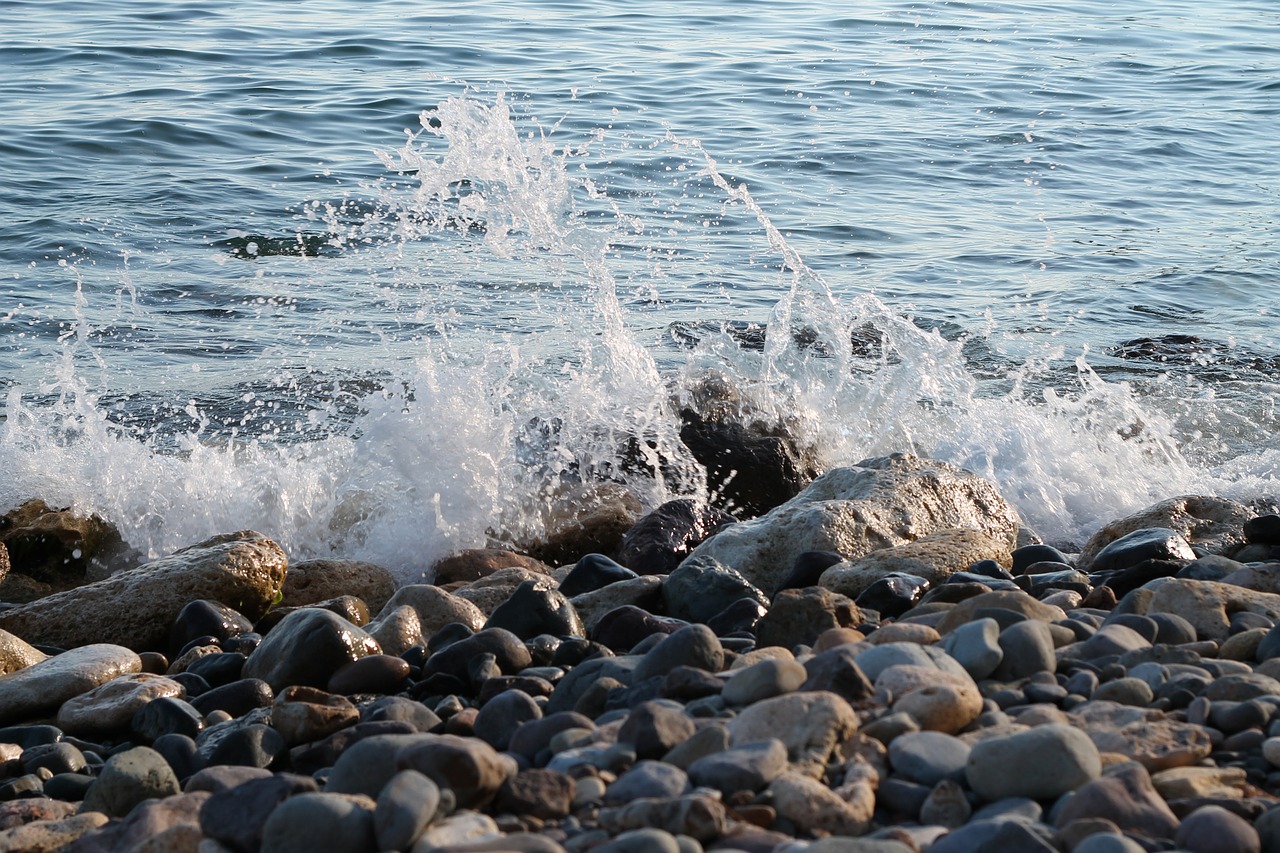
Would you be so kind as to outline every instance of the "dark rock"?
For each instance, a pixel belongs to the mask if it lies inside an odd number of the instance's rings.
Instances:
[[[0,727],[0,743],[16,744],[24,749],[28,749],[43,744],[52,744],[62,740],[63,732],[53,725],[41,724],[26,725]]]
[[[434,736],[415,732],[369,732],[379,726],[385,729],[386,724],[362,724],[332,736],[330,740],[349,733],[358,734],[361,727],[366,729],[365,736],[353,739],[329,762],[332,766],[326,781],[326,791],[375,797],[398,773],[396,764],[399,754],[409,746],[433,740]],[[295,770],[298,761],[294,755]]]
[[[542,717],[542,710],[532,697],[520,690],[507,690],[484,704],[475,718],[474,729],[475,735],[500,751],[508,750],[514,732],[524,723]]]
[[[94,778],[86,773],[60,773],[47,780],[43,786],[44,796],[66,802],[79,802],[83,800],[89,788],[95,782]]]
[[[504,568],[522,568],[539,574],[550,575],[551,567],[532,557],[503,549],[468,549],[440,560],[432,566],[434,585],[441,586],[458,582],[472,582],[488,576]]]
[[[79,749],[67,741],[36,746],[23,750],[21,757],[22,773],[35,773],[39,770],[43,769],[53,774],[70,773],[77,773],[86,767],[85,757]]]
[[[827,691],[838,695],[854,706],[874,694],[874,686],[856,662],[858,651],[845,644],[824,651],[805,661],[804,665],[809,677],[800,688],[801,691]]]
[[[277,691],[289,685],[324,687],[337,669],[356,659],[381,652],[377,643],[363,630],[329,611],[316,608],[303,608],[290,614],[268,634],[244,664],[243,675],[247,678],[260,678]]]
[[[202,695],[210,691],[211,687],[205,679],[195,674],[186,672],[181,672],[166,676],[181,685],[184,689],[189,700]]]
[[[1232,574],[1245,568],[1245,564],[1224,556],[1214,555],[1206,555],[1184,565],[1175,575],[1182,579],[1220,581]]]
[[[486,743],[474,738],[459,737],[447,735],[419,735],[423,740],[407,747],[398,753],[396,761],[399,769],[414,769],[436,782],[442,788],[452,790],[459,808],[482,808],[491,802],[505,782],[517,773],[516,761],[510,756],[499,753]]]
[[[687,701],[721,693],[724,687],[725,682],[704,669],[682,665],[671,669],[663,679],[660,692],[661,697],[687,702]]]
[[[644,702],[633,709],[618,732],[618,741],[633,744],[637,757],[657,759],[694,734],[696,727],[692,719],[681,711],[658,702]]]
[[[1110,769],[1107,774],[1082,786],[1056,811],[1055,824],[1060,828],[1079,818],[1103,818],[1113,821],[1122,831],[1159,839],[1172,839],[1180,822],[1155,790],[1146,769],[1136,763]]]
[[[597,680],[603,678],[616,680],[623,684],[630,683],[632,671],[639,661],[637,656],[621,656],[589,660],[579,665],[569,672],[558,682],[546,708],[547,713],[574,710],[583,696]]]
[[[568,575],[560,583],[557,590],[570,599],[577,595],[597,590],[617,581],[633,579],[640,575],[604,555],[592,553],[580,558]]]
[[[1123,596],[1153,580],[1164,577],[1183,576],[1183,572],[1191,566],[1182,560],[1147,559],[1129,567],[1113,572],[1102,572],[1094,575],[1095,580],[1112,588],[1117,596]]]
[[[441,723],[440,717],[432,710],[422,703],[402,696],[385,696],[361,706],[361,722],[374,722],[387,720],[407,722],[420,732],[430,731]]]
[[[1069,565],[1068,559],[1059,551],[1051,546],[1043,544],[1033,544],[1017,548],[1012,553],[1012,574],[1023,574],[1029,566],[1039,562],[1049,562]]]
[[[717,614],[706,621],[706,625],[718,636],[723,638],[731,634],[754,634],[760,620],[767,614],[768,610],[763,604],[753,598],[743,598],[734,602]]]
[[[605,613],[596,624],[591,633],[592,640],[616,652],[625,652],[636,646],[641,640],[655,633],[671,634],[690,623],[685,621],[655,615],[633,605],[625,605]],[[552,664],[564,665],[571,662],[563,660],[558,652]]]
[[[752,598],[768,606],[768,597],[734,569],[702,559],[695,558],[686,560],[668,575],[663,584],[663,593],[669,615],[692,622],[704,623],[740,598]]]
[[[169,649],[175,658],[196,638],[210,636],[219,642],[253,630],[253,625],[247,618],[230,607],[221,603],[204,599],[199,599],[189,603],[181,609],[170,628],[169,637]]]
[[[1052,832],[1047,828],[1037,831],[1037,825],[1017,820],[990,819],[971,822],[943,836],[929,848],[930,853],[968,853],[979,850],[1003,851],[1007,853],[1057,853],[1058,849],[1053,842]]]
[[[1082,597],[1090,592],[1092,588],[1089,576],[1071,569],[1060,571],[1036,574],[1025,574],[1017,577],[1017,586],[1040,598],[1052,590],[1067,590],[1080,593]]]
[[[137,566],[142,556],[127,546],[116,527],[98,515],[78,516],[69,509],[54,509],[37,499],[28,501],[0,518],[0,541],[7,549],[11,571],[50,585],[52,591],[70,589],[96,576],[103,577],[112,571]]]
[[[1181,848],[1196,853],[1259,853],[1261,846],[1259,834],[1249,822],[1220,806],[1209,805],[1197,809],[1184,819],[1175,836],[1175,843]]]
[[[426,646],[431,655],[441,651],[455,643],[473,636],[476,632],[466,624],[459,622],[451,622],[442,627],[428,638]]]
[[[707,486],[719,506],[743,518],[756,517],[797,495],[817,473],[784,426],[778,425],[770,427],[760,422],[742,423],[729,419],[705,418],[693,409],[681,409],[681,440],[707,472]]]
[[[180,781],[187,779],[204,768],[204,762],[199,753],[196,742],[189,736],[175,733],[160,736],[151,745],[154,750],[162,755]]]
[[[690,666],[712,672],[720,671],[724,664],[723,648],[714,633],[705,625],[691,624],[665,637],[646,653],[633,670],[633,678],[636,683],[657,676],[664,676],[677,666]]]
[[[207,655],[195,661],[189,665],[186,671],[201,677],[212,687],[224,686],[238,680],[246,662],[246,655],[232,652]]]
[[[798,555],[790,573],[774,591],[775,595],[783,590],[790,589],[798,589],[815,586],[824,571],[831,566],[843,561],[843,557],[835,551],[805,551]]]
[[[1147,616],[1157,624],[1158,630],[1155,642],[1167,645],[1180,645],[1197,641],[1197,634],[1195,628],[1184,618],[1175,614],[1159,613],[1152,613]]]
[[[529,666],[533,660],[530,653],[519,637],[506,629],[490,627],[458,641],[431,655],[423,669],[423,677],[438,673],[452,676],[470,684],[470,673],[469,668],[473,661],[482,655],[491,654],[498,668],[502,673],[513,674]]]
[[[1117,624],[1132,629],[1140,635],[1149,643],[1156,643],[1162,625],[1154,618],[1137,614],[1112,614],[1104,621],[1104,625],[1111,624]]]
[[[575,787],[573,779],[561,772],[544,769],[527,769],[507,780],[499,790],[492,808],[498,812],[506,811],[518,815],[529,815],[542,820],[558,820],[567,817],[571,810]]]
[[[1087,568],[1091,572],[1126,569],[1147,560],[1195,560],[1196,556],[1185,539],[1173,529],[1162,527],[1153,527],[1133,531],[1113,541],[1100,550]]]
[[[974,562],[965,571],[956,573],[980,578],[979,582],[984,582],[989,579],[996,580],[1012,581],[1015,575],[1003,567],[996,561],[991,559],[985,559]],[[1041,572],[1056,571],[1063,569],[1063,565],[1055,563],[1032,563],[1022,574]]]
[[[566,596],[555,588],[550,580],[529,580],[520,584],[507,600],[494,609],[485,625],[486,628],[501,628],[511,632],[522,639],[528,639],[544,634],[555,636],[586,636],[586,631],[578,614]]]
[[[383,654],[376,654],[364,657],[345,665],[336,671],[330,679],[327,688],[330,692],[348,695],[362,693],[392,694],[401,689],[409,677],[411,670],[409,663],[402,658]]]
[[[373,810],[355,799],[326,792],[307,792],[288,798],[271,812],[262,830],[262,848],[265,853],[300,853],[304,851],[325,850],[331,853],[362,853],[376,848]]]
[[[263,828],[270,814],[280,803],[297,794],[318,791],[318,786],[312,778],[291,773],[280,773],[262,778],[251,780],[211,795],[200,811],[200,827],[204,835],[243,853],[260,850]]]
[[[1280,545],[1280,515],[1268,514],[1255,517],[1247,521],[1244,525],[1243,531],[1246,539],[1250,544]]]
[[[131,732],[138,741],[148,744],[167,734],[180,734],[194,739],[204,726],[203,714],[185,700],[169,697],[161,697],[148,703],[135,713],[131,722]]]
[[[930,583],[922,577],[898,572],[894,572],[875,581],[856,598],[857,607],[878,611],[883,618],[894,618],[900,616],[916,604],[930,587]]]
[[[270,720],[272,728],[279,732],[289,746],[314,742],[359,721],[359,712],[353,703],[345,697],[314,688],[302,686],[294,686],[285,689],[278,694],[272,706]]]
[[[161,754],[149,747],[136,747],[112,756],[105,764],[95,783],[87,792],[84,802],[84,811],[99,811],[113,817],[122,817],[144,800],[167,797],[181,792],[178,779]]]
[[[603,801],[606,805],[617,805],[643,798],[660,798],[665,799],[679,796],[689,791],[689,779],[685,771],[675,766],[658,761],[648,760],[640,760],[608,786]]]
[[[200,753],[206,765],[229,765],[268,768],[287,752],[287,744],[284,737],[274,728],[260,723],[237,725],[238,720],[220,725],[233,726],[225,734],[200,745]]]
[[[821,587],[810,587],[803,589],[782,590],[775,598],[766,616],[760,620],[756,630],[758,645],[762,647],[773,646],[792,648],[798,645],[812,645],[820,634],[832,628],[852,627],[862,622],[862,617],[856,605],[847,597]]]
[[[670,574],[692,550],[718,528],[735,520],[731,515],[692,499],[677,499],[663,504],[637,521],[624,535],[617,554],[620,563],[639,575]]]
[[[191,705],[202,715],[206,715],[215,710],[222,710],[234,717],[240,717],[252,710],[271,705],[275,695],[270,685],[260,679],[246,678],[203,693],[190,700]]]
[[[507,751],[532,762],[541,751],[547,747],[553,737],[560,732],[572,728],[595,729],[595,724],[591,719],[581,714],[569,711],[550,714],[540,719],[534,719],[519,725],[512,734]]]

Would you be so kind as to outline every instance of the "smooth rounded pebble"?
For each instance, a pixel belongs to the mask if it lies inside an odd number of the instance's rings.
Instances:
[[[331,793],[320,792],[299,794],[288,799],[271,812],[263,828],[261,853],[307,853],[323,849],[329,853],[364,853],[375,848],[376,844],[372,811],[357,804],[355,798]]]
[[[1085,732],[1064,724],[1048,724],[1007,736],[990,738],[974,745],[966,767],[966,777],[971,789],[985,800],[992,802],[1009,797],[1026,797],[1038,800],[1053,799],[1098,777],[1101,772],[1101,760],[1097,749]]]

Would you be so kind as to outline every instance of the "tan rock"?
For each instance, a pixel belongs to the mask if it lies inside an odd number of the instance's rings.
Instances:
[[[1152,774],[1151,780],[1157,792],[1167,801],[1202,797],[1207,798],[1243,798],[1247,786],[1246,771],[1239,767],[1177,767]]]
[[[0,627],[31,641],[69,648],[105,641],[137,650],[160,649],[167,643],[168,629],[183,606],[196,599],[207,599],[224,603],[252,619],[260,618],[278,595],[285,578],[288,560],[278,544],[254,531],[243,531],[211,539],[134,569],[0,613]]]
[[[136,565],[140,556],[125,544],[116,526],[97,514],[84,515],[68,508],[56,509],[35,498],[5,514],[0,522],[0,539],[7,550],[12,571],[50,584],[52,589],[62,591],[107,576],[111,571]]]
[[[0,725],[24,721],[56,709],[69,699],[82,694],[122,674],[140,672],[142,663],[137,654],[123,647],[107,644],[97,644],[73,649],[8,675],[0,676]]]
[[[843,836],[860,836],[869,828],[874,808],[874,797],[856,796],[851,803],[818,780],[799,773],[786,773],[773,780],[770,785],[773,805],[779,815],[791,821],[799,828],[808,832],[818,831]]]
[[[449,593],[435,586],[416,584],[400,588],[384,606],[376,619],[368,625],[367,631],[372,634],[383,629],[383,621],[399,607],[407,606],[413,609],[418,617],[421,636],[428,637],[449,623],[456,622],[463,623],[473,630],[481,630],[487,616],[469,600]],[[402,615],[396,619],[404,620]]]
[[[324,601],[346,596],[354,596],[365,602],[371,612],[379,612],[395,591],[398,584],[390,571],[375,564],[351,560],[308,560],[289,565],[282,592],[281,607],[295,607],[316,605]]]
[[[777,738],[786,745],[789,758],[798,772],[818,778],[823,774],[828,760],[858,729],[858,718],[845,700],[836,694],[824,691],[805,691],[791,693],[759,701],[742,710],[729,724],[730,744],[734,746]]]
[[[1262,640],[1270,630],[1262,627],[1244,631],[1228,637],[1220,646],[1218,657],[1222,659],[1248,662],[1254,660],[1258,648]]]
[[[635,495],[613,482],[578,486],[545,502],[543,508],[542,530],[546,531],[539,541],[523,544],[520,549],[537,559],[552,565],[572,564],[588,553],[613,554],[618,550],[624,535],[635,523],[644,511],[643,505]]]
[[[894,699],[892,710],[896,713],[905,713],[923,729],[954,734],[973,722],[982,712],[983,700],[977,686],[967,674],[918,665],[900,664],[885,668],[875,680],[876,691],[887,691]]]
[[[184,672],[192,665],[202,658],[223,653],[222,647],[215,645],[193,646],[170,664],[166,671],[166,675],[172,675]]]
[[[599,589],[574,596],[570,601],[589,633],[593,629],[600,618],[611,610],[626,605],[633,605],[649,610],[661,595],[662,583],[667,575],[650,575],[611,583]]]
[[[936,626],[939,634],[945,635],[954,629],[974,619],[977,609],[996,608],[1013,610],[1031,619],[1047,622],[1055,622],[1066,618],[1066,614],[1060,608],[1044,604],[1025,592],[1009,590],[1003,590],[980,594],[955,604]]]
[[[914,643],[920,645],[932,645],[938,643],[941,638],[937,630],[927,625],[908,623],[890,623],[875,630],[867,639],[872,645],[879,645],[887,643],[902,642]]]
[[[1212,554],[1231,554],[1244,543],[1242,527],[1255,513],[1247,507],[1229,499],[1207,496],[1182,496],[1160,502],[1134,514],[1110,523],[1097,532],[1086,542],[1077,560],[1077,568],[1087,572],[1098,552],[1113,541],[1136,530],[1155,527],[1169,528],[1180,534],[1192,544]]]
[[[55,853],[65,849],[75,841],[107,823],[110,818],[99,812],[88,812],[59,820],[39,821],[0,831],[0,850],[28,853]]]
[[[528,580],[547,580],[548,574],[541,572],[537,572],[521,567],[502,568],[487,576],[454,590],[454,595],[470,601],[484,613],[487,618],[497,606],[506,601],[519,585]]]
[[[0,582],[3,582],[10,570],[10,560],[7,548],[3,542],[0,542]]]
[[[412,606],[402,605],[390,611],[365,627],[367,632],[377,642],[385,654],[400,655],[416,645],[424,644],[429,637],[424,637],[421,620],[417,611]]]
[[[1230,615],[1240,611],[1248,611],[1261,614],[1273,620],[1280,619],[1280,595],[1256,591],[1224,583],[1176,578],[1161,578],[1146,585],[1143,589],[1151,593],[1143,612],[1169,613],[1183,617],[1194,626],[1200,640],[1224,641],[1229,635]]]
[[[1102,753],[1118,753],[1138,762],[1151,772],[1194,765],[1206,758],[1213,749],[1209,731],[1200,726],[1168,719],[1162,711],[1123,705],[1107,701],[1090,701],[1073,708],[1068,714],[1073,724],[1085,731]]]
[[[908,543],[872,552],[858,559],[835,564],[826,570],[819,579],[820,586],[855,598],[876,581],[892,572],[903,572],[922,577],[935,585],[943,583],[953,574],[981,560],[991,559],[1006,567],[1012,565],[1011,547],[1006,537],[998,539],[980,531],[968,529],[953,529],[935,532]]]
[[[866,640],[866,636],[859,630],[851,628],[832,628],[822,633],[814,643],[813,650],[815,654],[837,646],[852,643],[857,643]]]
[[[164,697],[183,698],[187,690],[179,683],[164,676],[141,672],[119,676],[89,691],[64,702],[59,710],[56,718],[58,727],[69,734],[84,736],[115,733],[127,729],[135,713],[151,701]]]
[[[703,557],[736,570],[764,591],[776,589],[802,552],[810,550],[834,551],[853,561],[873,551],[901,545],[939,531],[957,528],[976,529],[1013,548],[1020,522],[1016,510],[1002,498],[994,484],[950,464],[902,454],[863,461],[859,466],[833,469],[819,477],[794,498],[756,519],[731,525],[697,547],[689,559]]]
[[[0,675],[16,672],[50,657],[31,646],[20,638],[6,631],[0,630]]]
[[[723,836],[726,830],[727,817],[724,805],[716,798],[704,793],[694,793],[675,798],[639,798],[621,807],[601,809],[597,816],[600,826],[613,834],[635,829],[658,828],[675,835],[687,835],[704,843]]]
[[[465,550],[436,562],[431,568],[430,576],[433,583],[441,586],[460,581],[469,583],[488,577],[501,569],[518,568],[540,575],[550,575],[552,567],[532,557],[512,551],[493,548]]]

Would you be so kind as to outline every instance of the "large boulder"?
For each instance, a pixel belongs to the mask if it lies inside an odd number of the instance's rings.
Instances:
[[[1178,578],[1160,578],[1145,585],[1142,589],[1150,594],[1134,600],[1146,604],[1140,608],[1142,612],[1174,614],[1185,619],[1195,628],[1199,639],[1225,640],[1229,634],[1232,616],[1241,611],[1257,613],[1273,621],[1280,620],[1280,595],[1252,590],[1231,584]]]
[[[281,607],[304,607],[347,595],[354,596],[364,601],[371,612],[378,612],[395,592],[397,584],[393,575],[382,566],[356,560],[311,560],[296,563],[290,566],[283,586]]]
[[[872,552],[856,560],[838,563],[826,569],[819,579],[819,585],[855,599],[878,580],[894,572],[902,572],[923,578],[934,585],[942,584],[952,575],[982,560],[993,560],[1005,567],[1011,565],[1012,556],[1007,540],[993,537],[979,530],[967,529],[953,529],[932,533],[912,542]]]
[[[1124,518],[1111,522],[1098,531],[1086,542],[1076,562],[1077,568],[1086,572],[1090,571],[1095,558],[1100,551],[1112,542],[1130,533],[1147,528],[1170,528],[1203,552],[1219,555],[1230,555],[1246,543],[1242,526],[1256,514],[1247,507],[1229,499],[1209,496],[1182,496],[1163,501]]]
[[[697,547],[688,560],[704,559],[736,570],[755,586],[768,592],[776,590],[805,551],[834,551],[850,561],[880,549],[902,545],[940,531],[958,528],[978,530],[1011,549],[1016,546],[1020,521],[1017,511],[1000,495],[994,484],[949,463],[923,459],[907,453],[866,460],[855,466],[829,470],[792,499],[759,518],[729,526]]]
[[[0,517],[0,543],[8,552],[12,571],[48,585],[55,591],[64,590],[107,575],[112,570],[136,565],[140,556],[125,543],[116,527],[97,514],[81,515],[68,508],[56,509],[34,498]]]
[[[168,629],[184,606],[196,598],[220,602],[253,619],[261,617],[280,593],[287,571],[287,556],[277,543],[254,531],[242,531],[213,538],[142,566],[78,588],[53,595],[0,613],[0,627],[29,641],[68,648],[105,642],[140,650],[165,649]]]

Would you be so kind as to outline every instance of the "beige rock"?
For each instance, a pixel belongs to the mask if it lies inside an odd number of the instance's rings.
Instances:
[[[982,713],[983,701],[977,686],[967,674],[917,665],[901,664],[885,668],[875,680],[876,691],[886,691],[894,698],[893,713],[905,713],[923,729],[954,734],[972,722]]]
[[[864,834],[869,827],[874,809],[874,794],[869,798],[862,794],[862,790],[870,791],[869,786],[850,786],[858,791],[850,791],[851,803],[818,780],[799,773],[784,773],[770,784],[773,805],[779,815],[791,821],[799,828],[808,832],[818,831],[843,836],[858,836]]]
[[[858,643],[866,640],[866,636],[859,630],[851,628],[833,628],[825,631],[818,637],[813,646],[813,650],[815,654],[837,646],[853,643]]]
[[[1220,659],[1240,661],[1253,661],[1260,643],[1269,631],[1264,627],[1244,631],[1229,637],[1221,644],[1218,655]]]
[[[0,725],[24,721],[57,708],[65,702],[123,674],[140,672],[141,661],[137,654],[123,647],[107,644],[97,644],[73,649],[16,672],[0,677]]]
[[[488,577],[501,569],[520,568],[539,575],[550,575],[552,567],[532,557],[509,550],[493,548],[478,549],[467,549],[438,561],[432,566],[430,574],[433,583],[440,586],[461,581],[469,583]]]
[[[1194,545],[1210,553],[1229,555],[1244,543],[1242,527],[1255,513],[1247,507],[1229,499],[1206,496],[1182,496],[1160,502],[1134,514],[1108,524],[1092,536],[1084,546],[1077,560],[1077,569],[1087,572],[1098,552],[1113,541],[1131,532],[1145,528],[1162,527],[1173,529]]]
[[[21,670],[50,657],[31,646],[20,638],[6,631],[0,630],[0,676]]]
[[[908,543],[872,552],[858,559],[835,564],[826,570],[819,579],[819,585],[855,599],[874,582],[895,570],[923,577],[937,586],[953,574],[981,560],[991,559],[1007,567],[1012,564],[1011,547],[1007,538],[997,539],[979,530],[954,529],[935,532]]]
[[[89,691],[64,702],[57,713],[57,726],[66,732],[78,736],[89,736],[114,733],[126,729],[136,712],[153,700],[165,697],[182,698],[187,691],[180,683],[164,676],[141,672],[119,676]]]
[[[0,542],[0,583],[4,580],[11,568],[9,555],[7,548],[3,542]]]
[[[17,634],[30,642],[46,643],[68,648],[106,641],[141,651],[165,646],[169,627],[183,606],[196,599],[207,599],[224,603],[254,620],[261,617],[279,593],[287,571],[287,558],[277,543],[251,530],[214,538],[134,569],[0,613],[0,627]]]
[[[315,605],[321,602],[347,595],[354,596],[365,602],[371,612],[379,612],[396,590],[396,580],[389,570],[376,564],[350,560],[311,560],[299,562],[289,566],[282,592],[281,607],[295,607]]]
[[[424,637],[421,620],[417,611],[409,605],[403,605],[393,609],[365,627],[370,636],[377,641],[384,654],[399,655],[416,645],[424,644],[429,637]]]
[[[167,676],[184,672],[192,665],[202,658],[222,653],[222,647],[215,645],[193,646],[171,663],[166,671]]]
[[[435,586],[417,584],[400,588],[384,606],[378,616],[368,627],[368,633],[374,633],[383,618],[402,606],[409,606],[417,613],[422,636],[428,637],[449,623],[458,622],[465,624],[473,630],[481,630],[487,616],[467,599],[453,595]]]
[[[1273,620],[1280,619],[1280,595],[1256,591],[1223,583],[1176,578],[1161,578],[1145,585],[1143,589],[1151,593],[1143,612],[1169,613],[1183,617],[1195,627],[1199,638],[1221,641],[1228,637],[1231,614],[1241,611],[1249,611],[1261,614]]]
[[[582,620],[589,633],[603,615],[616,608],[627,605],[639,606],[643,609],[651,609],[649,605],[661,595],[662,583],[667,575],[652,575],[614,582],[599,589],[574,596],[570,601]]]
[[[1200,726],[1169,719],[1159,710],[1133,707],[1107,701],[1090,701],[1075,707],[1068,714],[1073,724],[1085,731],[1102,753],[1118,753],[1138,762],[1151,772],[1194,765],[1206,758],[1212,750],[1212,741],[1208,730]]]
[[[454,590],[454,595],[469,601],[477,607],[487,618],[497,606],[506,601],[519,585],[528,580],[546,580],[547,574],[518,567],[498,569],[492,574]]]
[[[993,484],[950,464],[902,454],[862,461],[858,466],[834,469],[822,475],[794,498],[756,519],[731,525],[697,547],[689,559],[704,557],[737,570],[759,589],[776,590],[802,551],[833,550],[851,561],[877,550],[901,545],[942,530],[965,528],[976,529],[1013,548],[1020,523],[1015,509],[1003,499]]]
[[[836,694],[823,691],[806,691],[791,693],[760,701],[744,709],[729,723],[730,745],[735,746],[777,738],[786,745],[789,758],[798,772],[818,778],[823,774],[828,760],[858,729],[857,716],[847,702]]]
[[[541,529],[546,531],[539,541],[520,544],[520,549],[538,560],[554,565],[574,563],[588,553],[612,554],[617,551],[624,535],[642,515],[644,508],[640,500],[622,486],[606,482],[573,486],[543,503]]]
[[[892,623],[881,626],[866,639],[875,646],[887,643],[902,642],[914,643],[920,645],[932,645],[938,643],[941,638],[937,630],[927,625],[907,623]]]
[[[730,671],[734,671],[746,668],[764,660],[784,660],[795,661],[795,656],[790,650],[779,646],[767,646],[762,648],[757,648],[738,656],[729,667]]]
[[[450,816],[425,830],[412,847],[412,853],[424,853],[454,849],[466,844],[502,838],[502,834],[496,822],[490,817],[477,812],[464,811]]]
[[[1247,784],[1246,771],[1239,767],[1177,767],[1152,774],[1151,780],[1157,792],[1167,801],[1200,797],[1211,798],[1242,798]]]
[[[636,799],[622,807],[601,809],[598,815],[599,825],[614,835],[631,829],[654,828],[662,829],[674,835],[687,835],[704,843],[724,835],[727,823],[725,808],[718,799],[703,793],[694,793],[671,799],[645,798]]]
[[[975,612],[980,609],[997,608],[1013,610],[1031,619],[1048,622],[1058,621],[1066,618],[1066,614],[1060,608],[1044,604],[1025,592],[1009,590],[1004,590],[981,594],[957,603],[949,610],[936,627],[940,635],[944,635],[975,618]]]
[[[9,829],[0,831],[0,850],[28,853],[54,853],[65,849],[75,841],[107,823],[110,818],[99,812],[88,812],[59,820],[33,822]]]

